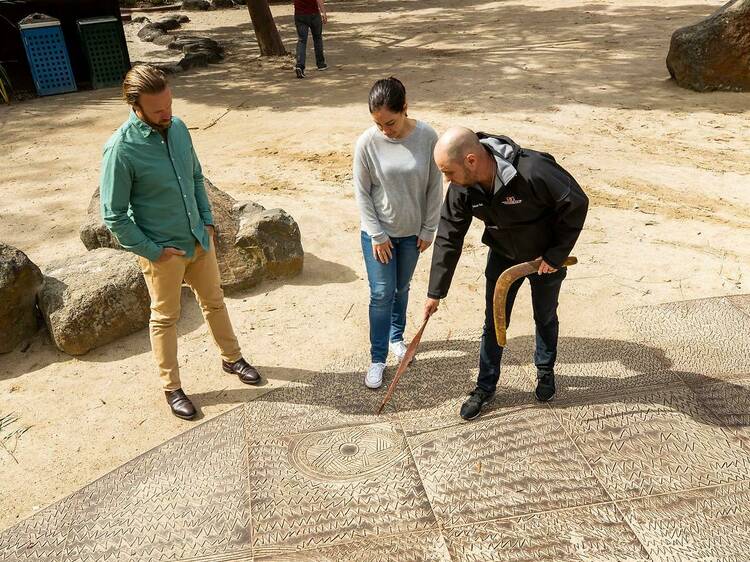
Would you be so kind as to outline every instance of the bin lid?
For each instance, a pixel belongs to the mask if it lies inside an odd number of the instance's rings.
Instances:
[[[100,17],[80,19],[76,20],[79,25],[87,25],[94,24],[103,23],[118,22],[117,18],[110,16],[106,17]]]
[[[57,19],[48,15],[40,13],[33,13],[22,19],[19,23],[19,27],[22,29],[27,29],[39,27],[60,26],[60,21]]]

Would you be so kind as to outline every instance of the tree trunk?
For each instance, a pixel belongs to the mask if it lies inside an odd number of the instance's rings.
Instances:
[[[287,54],[275,23],[267,0],[247,0],[247,5],[255,32],[256,37],[262,56],[279,56]]]

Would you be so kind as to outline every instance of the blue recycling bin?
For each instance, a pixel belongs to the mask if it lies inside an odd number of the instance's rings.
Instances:
[[[76,91],[76,85],[61,27],[59,20],[47,17],[36,21],[26,22],[19,25],[24,46],[33,78],[38,94],[42,96]]]

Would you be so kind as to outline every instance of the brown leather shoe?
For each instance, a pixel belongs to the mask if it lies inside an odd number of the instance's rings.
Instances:
[[[165,396],[173,414],[181,419],[190,420],[197,414],[194,406],[181,388],[174,391],[166,391]]]
[[[261,381],[261,377],[258,371],[243,358],[241,358],[233,363],[222,361],[222,367],[225,372],[238,375],[240,381],[246,384],[253,385],[257,384]]]

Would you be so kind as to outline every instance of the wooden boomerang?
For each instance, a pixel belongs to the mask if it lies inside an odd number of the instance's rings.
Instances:
[[[420,328],[410,343],[405,354],[400,363],[393,380],[389,386],[385,397],[377,412],[378,415],[382,413],[383,409],[390,399],[401,376],[407,369],[416,352],[416,350],[420,342],[422,335],[429,320],[429,317],[426,317],[423,322]]]
[[[516,265],[505,270],[498,279],[495,286],[493,298],[493,312],[497,342],[501,348],[506,346],[506,304],[508,292],[512,284],[517,280],[521,278],[538,272],[542,259],[538,259]],[[570,256],[564,262],[562,267],[573,265],[578,261],[576,257]]]

